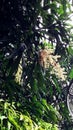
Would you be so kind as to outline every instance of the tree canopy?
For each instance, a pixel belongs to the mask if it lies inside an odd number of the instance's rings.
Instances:
[[[0,2],[0,126],[1,130],[57,130],[61,129],[68,130],[72,130],[73,126],[73,122],[67,106],[67,96],[69,93],[69,89],[73,82],[73,68],[72,70],[73,62],[73,50],[72,46],[73,36],[70,31],[72,27],[66,22],[71,18],[69,17],[72,12],[70,6],[70,1],[64,0],[25,0],[4,0]]]

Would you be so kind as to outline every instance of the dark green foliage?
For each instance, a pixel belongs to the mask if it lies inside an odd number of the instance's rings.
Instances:
[[[55,43],[55,50],[54,55],[58,54],[62,56],[60,61],[61,65],[65,67],[66,70],[69,74],[69,70],[71,69],[71,71],[68,78],[72,79],[73,77],[73,71],[71,68],[69,69],[70,59],[73,54],[73,50],[70,46],[67,50],[67,44],[68,46],[70,41],[69,37],[71,37],[71,41],[73,37],[73,36],[70,36],[67,30],[66,21],[68,17],[69,13],[67,12],[67,8],[70,9],[70,7],[69,3],[65,0],[42,0],[5,0],[2,1],[0,1],[0,129],[3,130],[58,130],[59,123],[62,128],[67,130],[65,127],[66,124],[67,128],[70,128],[71,120],[66,104],[66,99],[63,94],[62,91],[62,84],[63,84],[55,75],[51,75],[51,68],[50,68],[46,70],[39,65],[38,60],[38,51],[42,48],[44,48],[47,44],[49,48],[53,48],[53,47]],[[22,67],[21,71],[22,71],[22,78],[20,83],[16,81],[16,74],[18,70],[20,62],[21,61],[22,61],[21,65]],[[48,41],[49,42],[45,43],[44,44],[43,39]]]

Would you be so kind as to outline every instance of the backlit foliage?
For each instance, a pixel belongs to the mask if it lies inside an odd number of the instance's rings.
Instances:
[[[73,77],[73,73],[72,66],[70,62],[72,63],[72,55],[73,53],[72,48],[69,47],[69,42],[73,40],[73,34],[70,35],[70,26],[65,23],[69,20],[69,16],[71,12],[69,1],[65,0],[1,0],[0,3],[0,130],[59,130],[57,129],[66,130],[72,130],[72,123],[67,106],[66,102],[66,98],[67,92],[63,90],[63,86],[68,86],[67,84]],[[47,50],[43,49],[44,44],[43,40],[46,40],[49,47],[51,44],[52,48],[48,48]],[[47,72],[44,75],[43,71]],[[53,46],[55,47],[53,51]],[[70,70],[71,72],[69,76]]]

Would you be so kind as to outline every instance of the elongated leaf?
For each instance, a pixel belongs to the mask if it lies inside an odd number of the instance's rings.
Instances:
[[[69,76],[72,80],[73,78],[73,69],[71,69]]]

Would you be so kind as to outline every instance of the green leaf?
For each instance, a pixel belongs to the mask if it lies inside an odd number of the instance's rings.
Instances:
[[[73,77],[73,69],[71,69],[69,76],[72,80]]]
[[[16,130],[20,130],[20,127],[18,123],[16,123],[18,122],[14,120],[12,116],[9,115],[8,117],[9,121],[16,129]]]
[[[37,80],[35,79],[31,80],[33,81],[32,86],[32,90],[36,95],[38,92]]]
[[[73,49],[70,45],[68,48],[68,50],[69,54],[73,55]]]
[[[58,82],[56,78],[53,78],[52,81],[55,86],[55,87],[59,93],[61,93],[61,89]]]

